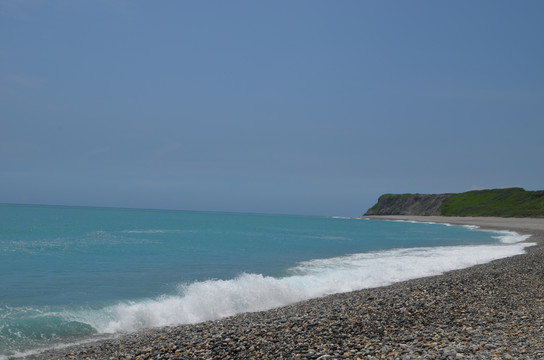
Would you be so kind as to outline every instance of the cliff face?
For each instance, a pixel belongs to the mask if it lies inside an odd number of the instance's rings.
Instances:
[[[378,199],[378,203],[368,210],[364,215],[420,215],[425,216],[442,215],[439,209],[444,201],[454,194],[385,194]]]
[[[368,210],[364,215],[386,215],[445,216],[488,216],[511,217],[535,217],[544,218],[544,190],[536,191],[527,191],[522,188],[503,188],[499,189],[476,190],[457,194],[387,194],[380,197],[377,204]]]

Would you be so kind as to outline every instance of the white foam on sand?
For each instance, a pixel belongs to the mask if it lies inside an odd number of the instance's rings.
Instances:
[[[153,299],[121,303],[104,309],[81,314],[80,320],[91,325],[100,333],[130,332],[143,328],[195,323],[222,318],[240,313],[267,310],[300,301],[332,294],[388,285],[395,282],[441,274],[448,271],[464,268],[502,258],[523,254],[525,248],[535,244],[518,242],[528,237],[505,231],[498,234],[502,244],[490,245],[429,247],[398,249],[307,261],[301,263],[289,270],[290,275],[282,278],[276,278],[259,274],[243,274],[231,280],[209,280],[179,285],[178,295],[166,295]]]

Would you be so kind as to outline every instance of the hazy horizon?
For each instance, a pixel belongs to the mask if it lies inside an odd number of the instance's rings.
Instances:
[[[544,42],[543,1],[416,2],[304,1],[226,2],[64,1],[43,2],[0,0],[0,203],[58,205],[330,216],[360,216],[384,193],[454,193],[483,188],[520,187],[530,190],[542,190],[544,142]]]

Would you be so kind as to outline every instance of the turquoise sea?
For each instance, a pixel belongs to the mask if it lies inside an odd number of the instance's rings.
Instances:
[[[152,210],[20,205],[0,205],[0,359],[36,352],[42,349],[133,331],[143,328],[199,322],[247,311],[259,311],[329,294],[385,285],[393,282],[432,275],[522,253],[528,244],[518,242],[527,238],[511,232],[488,232],[469,227],[342,218]]]

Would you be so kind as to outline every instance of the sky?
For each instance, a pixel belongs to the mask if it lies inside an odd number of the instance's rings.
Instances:
[[[421,1],[180,1],[0,0],[0,203],[44,204],[337,216],[360,216],[384,193],[440,193],[517,186],[530,190],[544,189],[544,1]]]

